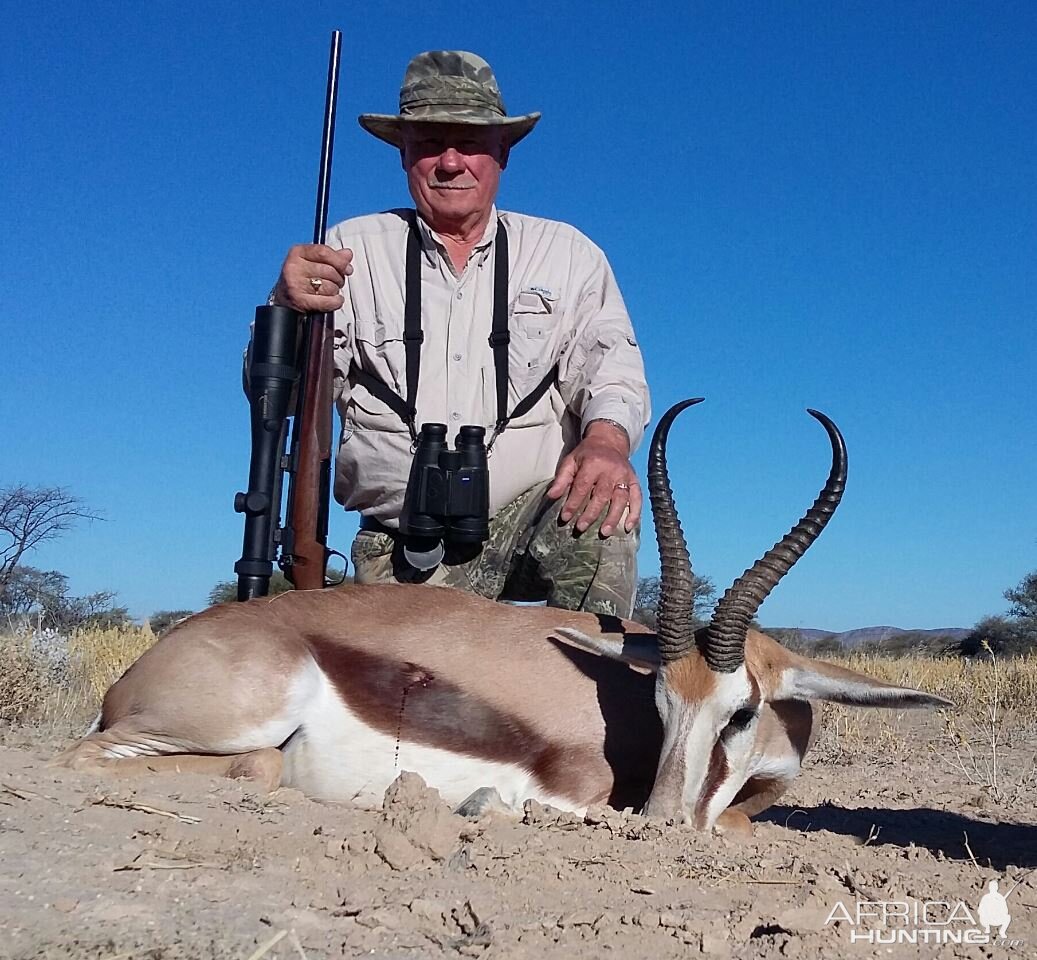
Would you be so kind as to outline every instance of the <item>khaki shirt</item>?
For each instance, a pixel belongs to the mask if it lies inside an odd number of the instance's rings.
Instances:
[[[509,414],[533,389],[557,361],[557,381],[527,414],[511,421],[490,452],[490,516],[535,484],[553,477],[560,458],[577,445],[588,422],[602,417],[622,424],[635,449],[651,416],[643,363],[620,291],[604,254],[577,230],[567,224],[494,209],[485,233],[458,277],[441,240],[420,218],[423,341],[416,401],[418,429],[423,422],[445,422],[451,446],[461,424],[485,425],[488,440],[497,417],[495,371],[489,342],[492,314],[495,235],[498,215],[507,229],[509,246]],[[346,303],[335,315],[335,394],[342,424],[335,478],[335,497],[341,504],[396,528],[412,459],[411,438],[399,415],[347,376],[352,359],[402,397],[406,396],[404,329],[405,254],[409,225],[403,210],[345,220],[327,232],[329,246],[352,249],[354,272],[343,291]]]

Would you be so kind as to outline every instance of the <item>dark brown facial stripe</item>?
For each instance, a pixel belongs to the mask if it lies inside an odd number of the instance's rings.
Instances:
[[[511,716],[455,684],[439,678],[419,663],[383,658],[312,633],[304,639],[320,669],[326,674],[345,703],[363,722],[387,736],[485,760],[519,766],[530,771],[547,791],[578,803],[583,778],[579,753],[547,739],[521,719]]]
[[[767,798],[780,795],[789,784],[789,780],[774,777],[754,776],[749,779],[742,786],[730,804],[731,807],[741,805],[754,798]],[[751,815],[757,811],[753,810],[753,812],[745,811]],[[762,808],[766,807],[769,803],[764,803]]]
[[[704,823],[710,802],[729,774],[729,768],[723,741],[718,739],[712,749],[702,791],[695,812],[696,823]]]

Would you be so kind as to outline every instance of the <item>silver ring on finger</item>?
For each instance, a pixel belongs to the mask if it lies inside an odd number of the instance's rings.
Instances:
[[[319,294],[321,288],[323,283],[322,279],[318,277],[309,277],[309,283],[315,294]]]
[[[614,485],[614,489],[627,491],[631,490],[629,484],[623,482],[619,482]]]

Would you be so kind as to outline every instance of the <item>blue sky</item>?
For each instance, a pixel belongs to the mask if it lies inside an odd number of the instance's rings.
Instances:
[[[724,587],[789,528],[813,499],[828,470],[828,441],[804,408],[821,408],[843,428],[851,458],[847,494],[829,529],[761,609],[763,623],[841,629],[874,624],[925,627],[968,625],[1007,606],[1000,593],[1037,565],[1037,409],[1032,392],[1037,250],[1037,152],[1034,140],[1037,7],[1028,3],[863,2],[620,4],[355,4],[306,2],[223,5],[181,3],[7,5],[0,41],[0,89],[5,125],[0,198],[4,439],[0,483],[65,484],[104,516],[34,555],[31,563],[67,572],[77,593],[112,588],[137,616],[162,608],[198,608],[240,555],[242,523],[230,504],[248,476],[248,410],[240,389],[240,356],[255,305],[263,301],[289,244],[310,240],[329,31],[344,30],[343,72],[331,201],[332,221],[407,202],[398,156],[354,124],[358,112],[393,112],[406,61],[425,48],[475,49],[493,64],[510,112],[544,111],[539,128],[513,152],[499,205],[576,224],[609,254],[643,346],[656,414],[686,395],[708,400],[679,419],[670,444],[674,486],[696,569]],[[331,540],[347,553],[357,517],[335,512]],[[642,574],[658,570],[650,523],[641,553]]]

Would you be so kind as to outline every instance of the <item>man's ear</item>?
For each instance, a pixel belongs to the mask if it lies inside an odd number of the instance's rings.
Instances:
[[[953,707],[954,703],[941,697],[918,690],[885,683],[858,672],[823,661],[797,657],[782,669],[775,689],[767,697],[771,700],[821,700],[848,705],[899,709],[927,707]]]

